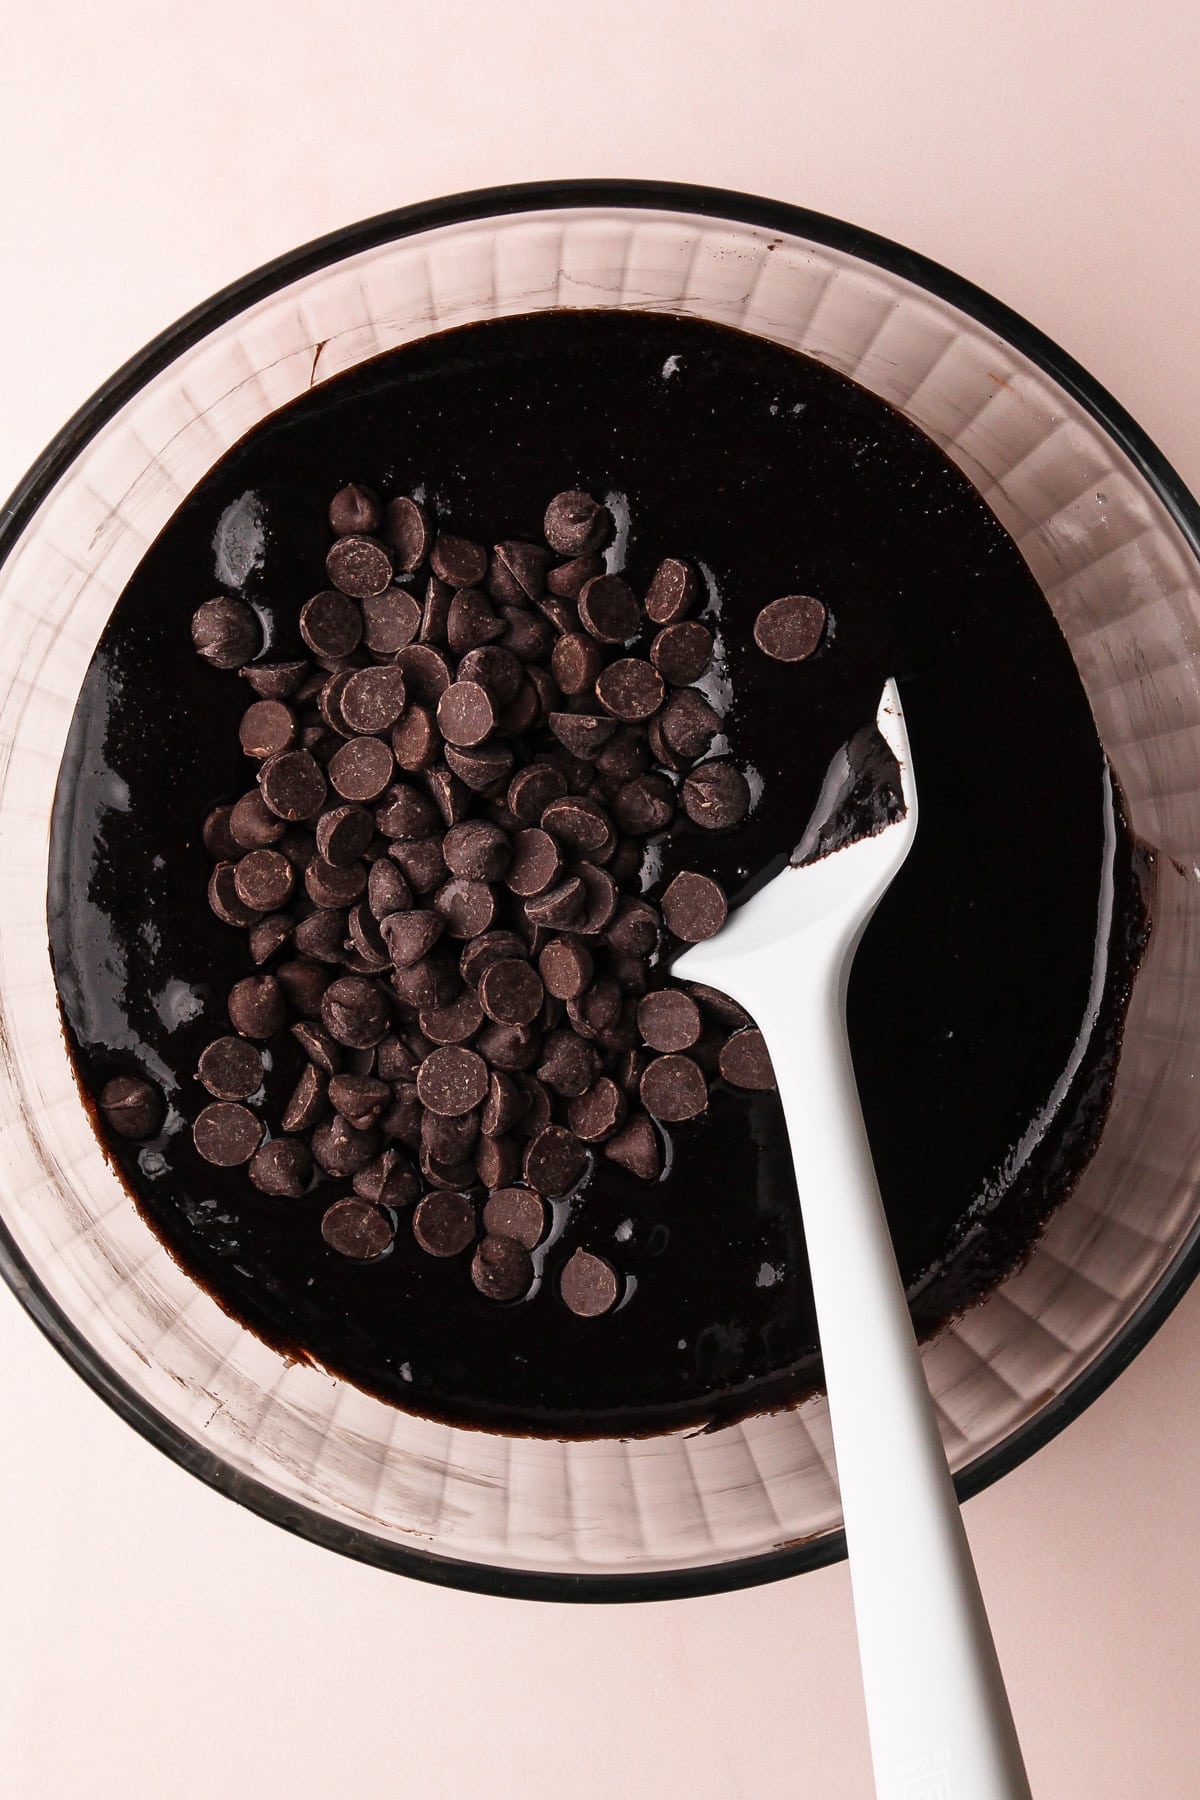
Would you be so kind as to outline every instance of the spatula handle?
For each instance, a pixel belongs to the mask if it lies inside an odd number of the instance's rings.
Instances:
[[[846,1532],[877,1795],[887,1800],[1027,1800],[1030,1792],[998,1662],[900,1279],[861,1112],[845,1026],[844,977],[810,1000],[792,990],[777,1029],[758,1012],[774,1061],[797,1173],[817,1312]]]

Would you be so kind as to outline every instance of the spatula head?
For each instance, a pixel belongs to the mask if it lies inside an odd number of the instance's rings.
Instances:
[[[839,752],[831,765],[817,805],[788,866],[733,912],[716,937],[687,949],[672,965],[675,976],[709,984],[752,1006],[748,991],[788,980],[792,968],[784,954],[788,946],[803,944],[803,958],[834,965],[848,961],[869,917],[906,858],[917,827],[917,800],[908,737],[896,684],[892,679],[884,687],[875,721]]]

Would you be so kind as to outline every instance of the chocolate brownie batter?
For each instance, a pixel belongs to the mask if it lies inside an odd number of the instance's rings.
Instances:
[[[468,1197],[437,1195],[393,1210],[394,1240],[347,1181],[279,1165],[274,1195],[197,1151],[192,1129],[217,1157],[241,1157],[251,1111],[279,1119],[310,1063],[289,1033],[260,1041],[264,1092],[255,1100],[226,1005],[257,1003],[247,936],[213,914],[202,825],[213,807],[243,795],[281,720],[234,675],[241,609],[215,606],[193,631],[193,615],[216,595],[252,606],[270,662],[335,650],[342,623],[328,596],[299,626],[303,604],[328,587],[329,499],[354,482],[413,499],[411,533],[435,518],[448,582],[472,581],[471,544],[542,536],[546,501],[570,488],[597,496],[618,524],[606,561],[642,596],[669,558],[697,570],[703,590],[665,644],[668,679],[686,678],[699,622],[717,639],[708,697],[723,717],[716,749],[748,774],[754,806],[734,830],[702,830],[681,810],[647,870],[646,897],[657,904],[681,872],[713,878],[733,905],[805,847],[827,849],[831,769],[854,771],[886,677],[900,683],[922,810],[914,849],[865,936],[850,983],[850,1034],[872,1148],[919,1329],[930,1332],[1019,1263],[1092,1152],[1106,1113],[1128,990],[1147,929],[1146,877],[1062,634],[1015,547],[970,485],[923,435],[864,390],[810,361],[729,330],[669,317],[579,312],[510,319],[445,334],[383,357],[305,396],[249,435],[183,505],[143,560],[105,633],[82,691],[59,783],[51,842],[48,924],[68,1039],[101,1136],[140,1208],[183,1266],[251,1329],[401,1405],[455,1423],[557,1435],[642,1432],[727,1419],[801,1398],[821,1379],[792,1156],[758,1034],[732,1037],[699,1115],[660,1128],[668,1155],[655,1183],[599,1156],[576,1193],[534,1203],[520,1186]],[[693,1028],[687,1007],[658,1002],[646,1012],[646,1043],[685,1044]],[[412,605],[393,587],[363,613],[382,651]],[[239,866],[245,903],[287,877],[270,854]],[[649,611],[672,621],[686,566],[662,573]],[[470,739],[479,697],[463,693],[447,711],[453,731]],[[772,615],[754,632],[767,603],[799,594],[824,608]],[[357,750],[345,778],[372,791],[371,752]],[[556,523],[567,556],[577,519]]]

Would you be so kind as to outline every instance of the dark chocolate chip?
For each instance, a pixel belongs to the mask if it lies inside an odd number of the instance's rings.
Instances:
[[[490,1076],[488,1094],[482,1110],[481,1129],[487,1136],[498,1137],[509,1132],[528,1109],[529,1098],[504,1072],[493,1070]]]
[[[573,929],[583,935],[594,936],[604,931],[614,918],[618,906],[619,894],[616,884],[606,870],[584,860],[576,865],[575,874],[583,886],[583,904]]]
[[[520,1145],[511,1137],[481,1135],[474,1159],[476,1173],[480,1182],[489,1189],[505,1187],[516,1179],[520,1171],[522,1157]]]
[[[157,1088],[142,1076],[118,1075],[107,1080],[99,1096],[99,1108],[107,1124],[119,1136],[136,1141],[147,1139],[157,1132],[162,1121],[164,1109],[162,1098]]]
[[[285,700],[295,694],[310,672],[308,661],[296,660],[278,663],[254,663],[240,668],[239,674],[260,698],[271,700]]]
[[[522,663],[538,662],[545,659],[550,653],[554,639],[553,628],[541,613],[522,607],[502,606],[499,612],[506,628],[503,637],[498,644],[486,648],[505,648]]]
[[[335,590],[323,590],[310,598],[302,607],[299,617],[299,629],[304,642],[315,655],[334,660],[351,655],[361,640],[363,623],[361,610],[352,599]]]
[[[499,1303],[518,1301],[528,1290],[533,1278],[533,1267],[528,1250],[518,1241],[509,1237],[488,1235],[478,1245],[471,1266],[471,1278],[476,1289],[487,1298]]]
[[[525,914],[530,923],[556,930],[572,928],[582,918],[587,898],[587,891],[579,875],[571,875],[557,885],[525,901]]]
[[[437,762],[441,752],[441,738],[438,732],[433,711],[427,705],[410,703],[404,717],[393,727],[391,735],[392,748],[397,764],[407,772],[414,772],[428,768]]]
[[[206,1161],[218,1167],[236,1167],[248,1161],[260,1143],[263,1133],[261,1121],[244,1105],[215,1100],[201,1111],[193,1125],[193,1138],[197,1152]]]
[[[358,600],[381,593],[392,582],[393,560],[390,549],[378,540],[358,534],[342,536],[330,549],[326,557],[326,572],[335,589],[348,596]]]
[[[630,1116],[624,1126],[604,1144],[603,1155],[643,1181],[654,1181],[659,1178],[662,1168],[661,1146],[653,1125],[645,1113],[638,1112]]]
[[[544,830],[535,827],[518,832],[512,840],[512,856],[504,881],[510,890],[522,898],[542,894],[557,880],[562,866],[562,858],[556,841]]]
[[[434,709],[441,695],[450,684],[452,678],[449,664],[440,650],[427,642],[409,645],[397,652],[394,659],[394,666],[400,669],[404,678],[409,701]],[[393,746],[395,749],[395,733],[393,733]]]
[[[675,791],[668,778],[655,772],[649,772],[635,777],[616,792],[612,800],[613,815],[621,830],[634,836],[644,836],[666,830],[674,818],[676,810]]]
[[[454,998],[421,1010],[419,1021],[421,1030],[432,1045],[465,1043],[475,1036],[483,1024],[484,1012],[477,996],[471,989],[465,988]]]
[[[605,574],[595,577],[585,585],[579,597],[578,608],[580,622],[593,637],[605,644],[624,644],[636,635],[641,626],[642,610],[637,597],[622,576]]]
[[[574,999],[584,992],[593,977],[593,960],[588,950],[582,945],[563,939],[553,939],[542,948],[539,957],[539,968],[545,988],[551,995],[564,1001]]]
[[[652,1049],[666,1053],[688,1050],[699,1041],[702,1029],[700,1012],[694,1000],[678,989],[663,989],[646,994],[637,1007],[637,1024],[645,1043]]]
[[[620,1292],[620,1284],[613,1266],[605,1259],[581,1248],[576,1250],[564,1266],[560,1279],[560,1291],[563,1301],[571,1312],[581,1318],[599,1317],[610,1311],[616,1303]]]
[[[679,757],[689,761],[706,753],[721,727],[720,717],[704,696],[694,689],[686,688],[673,693],[665,705],[657,723],[666,743]]]
[[[535,601],[542,595],[546,572],[552,558],[544,546],[513,540],[495,545],[495,555],[516,582],[523,593]]]
[[[508,744],[494,740],[484,745],[468,748],[447,744],[445,750],[446,764],[475,793],[487,794],[495,791],[508,782],[513,768],[514,753]]]
[[[393,663],[350,672],[339,697],[341,714],[350,731],[356,734],[383,734],[401,717],[406,701],[406,686],[403,672]]]
[[[248,1172],[251,1183],[260,1191],[274,1197],[299,1198],[305,1192],[312,1174],[312,1157],[308,1145],[294,1137],[273,1138],[258,1148],[250,1159]]]
[[[268,808],[259,790],[253,789],[234,804],[229,814],[229,832],[236,845],[245,850],[270,846],[279,841],[285,830],[284,823]]]
[[[374,1124],[383,1110],[391,1101],[391,1091],[388,1084],[374,1076],[340,1072],[329,1080],[328,1097],[337,1112],[352,1125],[363,1131]]]
[[[369,490],[354,482],[337,491],[330,502],[328,514],[331,528],[339,535],[373,532],[378,529],[382,515],[377,497]]]
[[[753,1024],[751,1017],[738,1003],[715,989],[704,984],[692,982],[687,984],[687,990],[705,1012],[728,1031],[734,1031],[749,1027]]]
[[[370,802],[379,798],[391,782],[394,770],[394,756],[388,744],[374,737],[357,737],[341,745],[331,758],[327,771],[329,783],[340,796],[349,802]]]
[[[556,495],[549,503],[543,521],[543,533],[547,543],[557,555],[575,558],[588,555],[603,547],[612,529],[611,514],[590,495],[580,490],[566,490]]]
[[[431,576],[427,584],[418,641],[424,644],[446,645],[449,610],[453,595],[453,588],[435,576]]]
[[[643,1105],[653,1118],[666,1122],[679,1122],[699,1116],[707,1106],[707,1086],[703,1072],[693,1059],[684,1055],[672,1054],[655,1058],[646,1067],[640,1083],[640,1095]]]
[[[326,796],[327,787],[324,772],[307,750],[293,750],[272,758],[262,765],[258,777],[261,796],[267,807],[277,818],[290,822],[312,819],[318,814]]]
[[[426,1110],[421,1119],[421,1148],[428,1158],[443,1165],[464,1161],[472,1157],[479,1139],[479,1111],[475,1108],[467,1113],[453,1116],[440,1116]]]
[[[411,841],[431,837],[439,828],[439,815],[434,801],[408,782],[397,782],[384,793],[374,812],[375,825],[382,834],[393,839]]]
[[[391,655],[415,641],[422,625],[422,609],[413,595],[403,588],[389,586],[379,594],[365,598],[361,603],[362,621],[362,640],[368,650],[379,656]]]
[[[463,980],[476,988],[485,970],[495,962],[508,957],[522,957],[526,955],[526,946],[520,937],[508,930],[493,930],[481,935],[466,945],[461,955],[460,967]]]
[[[390,858],[381,858],[372,864],[368,874],[367,891],[368,906],[374,918],[379,922],[391,914],[410,910],[412,906],[412,893],[404,877]]]
[[[241,847],[232,835],[231,820],[234,809],[231,805],[223,804],[211,810],[205,818],[202,828],[202,839],[210,857],[215,861],[236,862]],[[282,826],[268,813],[276,837],[282,832]],[[255,791],[254,799],[261,800]]]
[[[260,644],[260,629],[254,613],[244,603],[225,596],[219,596],[200,605],[193,614],[191,625],[192,642],[197,653],[212,666],[221,670],[232,670],[250,661],[257,652]]]
[[[453,874],[474,880],[487,881],[498,879],[508,867],[512,853],[510,842],[505,832],[487,820],[471,819],[452,827],[443,839],[442,852],[447,866]]]
[[[484,548],[473,541],[441,531],[437,536],[429,553],[430,565],[435,575],[458,589],[470,588],[483,580],[487,572],[488,558]]]
[[[257,849],[247,853],[236,865],[234,873],[235,890],[243,903],[259,912],[273,912],[285,905],[291,895],[295,881],[295,871],[285,856],[275,849]]]
[[[525,1181],[538,1193],[551,1198],[565,1195],[581,1181],[588,1165],[587,1152],[574,1134],[557,1125],[548,1125],[527,1146],[524,1161]]]
[[[239,725],[239,738],[242,748],[247,755],[262,760],[290,748],[297,737],[297,723],[295,713],[282,700],[261,699],[251,704],[243,715]]]
[[[228,998],[228,1014],[235,1031],[247,1038],[264,1041],[283,1027],[286,1017],[286,1005],[278,981],[272,975],[253,975],[234,983]]]
[[[225,923],[244,927],[253,925],[261,915],[241,899],[236,888],[236,868],[234,864],[225,862],[216,864],[210,875],[207,891],[208,903],[215,915]]]
[[[755,1028],[740,1030],[729,1037],[720,1051],[719,1068],[721,1076],[734,1087],[750,1090],[775,1090],[776,1082],[768,1049],[760,1031]]]
[[[646,734],[642,729],[626,727],[618,730],[604,746],[595,760],[595,774],[613,793],[649,769],[651,758]]]
[[[350,975],[335,979],[326,990],[321,1000],[321,1020],[326,1029],[337,1042],[353,1048],[364,1048],[377,1044],[387,1030],[388,1012],[383,995],[374,983],[362,977]],[[412,914],[400,916],[411,918]]]
[[[205,1088],[217,1099],[235,1101],[247,1100],[263,1085],[263,1057],[254,1045],[237,1036],[225,1035],[206,1046],[198,1061],[197,1076]]]
[[[320,963],[340,963],[345,948],[347,925],[344,914],[333,908],[325,908],[299,921],[294,930],[293,937],[296,949],[305,957]]]
[[[547,1032],[543,1046],[543,1059],[537,1068],[537,1077],[545,1086],[564,1098],[573,1098],[586,1092],[597,1078],[599,1066],[596,1050],[573,1030],[560,1029]]]
[[[479,588],[468,587],[457,590],[448,609],[446,628],[448,646],[453,653],[460,656],[502,636],[506,629],[505,623],[493,610],[486,595]]]
[[[695,620],[665,626],[652,641],[649,653],[651,662],[664,679],[676,687],[686,687],[704,674],[712,658],[714,639],[709,629]]]
[[[414,1083],[405,1083],[396,1087],[392,1106],[381,1117],[380,1130],[387,1139],[396,1140],[415,1150],[420,1145],[420,1126],[424,1113]]]
[[[546,1210],[539,1195],[524,1187],[508,1186],[497,1189],[491,1193],[483,1209],[482,1220],[485,1231],[494,1236],[512,1239],[530,1252],[538,1245],[546,1231]]]
[[[401,1081],[415,1081],[416,1068],[421,1060],[406,1043],[402,1042],[396,1035],[388,1033],[376,1048],[376,1069],[381,1079],[394,1083]]]
[[[380,1133],[376,1128],[360,1129],[335,1112],[316,1127],[312,1136],[312,1153],[319,1166],[329,1175],[339,1178],[351,1177],[373,1160],[379,1150]]]
[[[664,703],[665,690],[662,676],[650,662],[634,657],[617,659],[602,671],[595,683],[596,695],[604,709],[624,722],[644,722],[653,716]]]
[[[617,728],[617,721],[609,716],[552,711],[548,723],[553,734],[571,754],[585,760],[593,760]]]
[[[435,1050],[423,1061],[417,1072],[416,1084],[419,1098],[429,1111],[444,1117],[454,1117],[467,1112],[482,1104],[488,1092],[489,1072],[481,1056],[460,1046],[446,1046]]]
[[[541,1049],[541,1033],[533,1026],[515,1026],[490,1023],[481,1030],[475,1041],[475,1048],[493,1068],[509,1072],[527,1071],[536,1061]]]
[[[819,646],[825,627],[827,614],[824,604],[813,596],[793,596],[779,598],[763,607],[756,619],[753,630],[755,642],[764,653],[776,660],[786,662],[802,661],[811,656]]]
[[[682,785],[681,796],[685,810],[692,822],[708,830],[726,830],[738,825],[749,813],[751,801],[750,789],[745,777],[730,761],[713,761],[700,764],[687,775]]]
[[[603,667],[603,652],[595,638],[579,631],[571,631],[560,637],[554,646],[550,661],[551,672],[562,693],[570,697],[592,692]]]
[[[561,771],[546,763],[536,763],[517,772],[510,783],[507,796],[508,807],[519,822],[526,825],[539,825],[542,812],[548,804],[566,793],[567,785]]]
[[[682,618],[693,606],[698,590],[698,582],[694,570],[687,564],[675,558],[668,558],[659,565],[646,591],[645,606],[648,617],[657,624],[668,625]]]
[[[433,897],[433,906],[450,936],[461,940],[475,937],[488,930],[495,917],[495,895],[486,883],[455,876],[437,889]]]
[[[601,1076],[585,1093],[571,1100],[567,1114],[569,1128],[582,1142],[595,1143],[604,1141],[617,1130],[625,1118],[627,1107],[626,1096],[617,1083],[607,1076]]]
[[[330,1076],[341,1069],[341,1050],[322,1025],[310,1020],[291,1026],[291,1032],[307,1058],[321,1073]]]
[[[541,816],[541,829],[551,835],[571,856],[591,858],[611,848],[614,836],[611,822],[603,807],[586,796],[568,795],[549,802]]]
[[[348,1196],[333,1203],[326,1211],[321,1222],[321,1234],[327,1245],[338,1254],[353,1261],[376,1262],[391,1249],[394,1238],[394,1228],[386,1215],[375,1206],[356,1196]]]
[[[432,1256],[446,1258],[459,1254],[474,1241],[476,1230],[475,1210],[469,1199],[462,1193],[446,1191],[426,1194],[416,1207],[413,1216],[413,1234],[420,1248]]]
[[[359,806],[349,804],[326,810],[316,824],[316,846],[320,857],[337,869],[347,868],[359,860],[374,835],[374,818],[370,812]],[[335,904],[346,904],[340,898]]]
[[[432,837],[418,842],[396,842],[389,847],[389,856],[401,869],[414,893],[421,896],[426,895],[443,882],[448,872],[442,856],[440,838]]]
[[[248,944],[252,960],[257,966],[267,961],[288,943],[292,935],[294,921],[287,913],[274,913],[255,922],[249,929]]]
[[[639,898],[626,898],[619,903],[617,911],[606,932],[606,941],[621,954],[647,956],[658,947],[660,922],[658,913],[650,903]]]
[[[416,569],[429,557],[434,535],[430,516],[424,507],[411,497],[401,495],[389,502],[386,510],[385,535],[395,554],[395,565],[398,570],[407,573]]]
[[[401,1207],[410,1205],[419,1198],[421,1190],[420,1180],[408,1159],[394,1148],[389,1148],[353,1176],[354,1191],[361,1198],[380,1206]]]
[[[574,558],[549,570],[546,576],[546,586],[551,595],[568,600],[577,600],[584,586],[591,579],[603,572],[603,560],[599,555],[590,554]]]
[[[473,681],[457,680],[441,695],[437,710],[438,727],[447,742],[459,747],[472,748],[484,742],[494,729],[496,718],[495,706],[487,689]]]
[[[506,563],[501,559],[494,548],[488,559],[488,566],[484,584],[489,597],[502,607],[527,606],[529,597]]]
[[[663,895],[661,904],[664,922],[674,935],[686,942],[700,942],[712,937],[721,929],[727,916],[727,901],[719,885],[711,878],[692,872],[682,872],[673,879]]]
[[[483,974],[478,988],[479,1000],[489,1017],[500,1024],[529,1025],[539,1016],[544,998],[543,984],[536,970],[526,961],[507,957],[492,963]]]
[[[317,855],[307,866],[304,876],[306,893],[316,907],[328,909],[343,909],[353,904],[365,890],[366,869],[360,860],[338,866]],[[327,947],[330,939],[322,938]],[[303,920],[300,925],[306,926],[309,921]]]

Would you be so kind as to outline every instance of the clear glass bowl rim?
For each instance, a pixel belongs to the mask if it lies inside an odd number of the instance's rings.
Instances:
[[[1129,458],[1200,561],[1200,505],[1150,437],[1102,385],[1036,326],[976,285],[918,252],[856,225],[792,204],[709,186],[644,180],[575,179],[477,189],[392,210],[341,228],[260,266],[197,306],[157,336],[100,387],[53,437],[0,510],[0,565],[9,557],[42,500],[92,438],[153,377],[213,329],[299,277],[374,246],[450,224],[556,208],[639,209],[688,212],[803,237],[901,277],[955,307],[1010,343],[1079,403]],[[111,1369],[51,1297],[0,1217],[0,1275],[44,1335],[86,1384],[145,1439],[212,1488],[304,1539],[359,1560],[430,1583],[500,1596],[559,1601],[640,1602],[735,1590],[800,1573],[845,1557],[845,1532],[838,1530],[761,1555],[694,1570],[601,1576],[509,1570],[398,1546],[325,1517],[249,1478],[172,1425]],[[960,1501],[980,1492],[1031,1456],[1088,1407],[1147,1344],[1200,1272],[1199,1223],[1185,1238],[1138,1308],[1086,1370],[998,1447],[973,1461],[954,1477]]]

